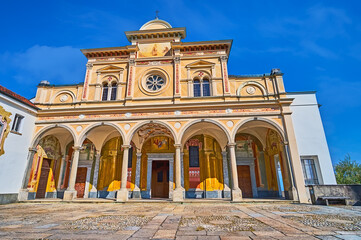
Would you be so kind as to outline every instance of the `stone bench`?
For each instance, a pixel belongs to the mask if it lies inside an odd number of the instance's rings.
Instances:
[[[340,200],[344,201],[345,205],[348,205],[348,200],[350,199],[349,197],[335,196],[322,196],[320,197],[319,198],[319,199],[324,200],[327,206],[329,205],[329,200]]]

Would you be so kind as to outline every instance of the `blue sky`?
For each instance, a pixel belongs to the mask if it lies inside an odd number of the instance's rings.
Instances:
[[[28,98],[34,97],[37,84],[42,80],[47,80],[54,84],[72,84],[84,81],[86,59],[78,49],[121,46],[129,44],[123,31],[136,30],[146,22],[154,18],[156,9],[160,11],[159,16],[170,23],[173,27],[187,27],[187,38],[183,41],[195,41],[229,39],[234,40],[229,61],[229,74],[258,74],[269,73],[272,68],[279,68],[285,73],[284,78],[287,91],[301,91],[316,90],[326,134],[333,162],[343,159],[348,152],[352,158],[361,162],[361,18],[361,0],[335,1],[265,1],[168,1],[91,1],[3,1],[0,11],[1,32],[0,43],[0,84]]]

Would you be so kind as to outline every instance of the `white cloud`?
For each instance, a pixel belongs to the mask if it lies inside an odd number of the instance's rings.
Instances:
[[[84,77],[86,59],[82,54],[79,49],[68,46],[59,47],[43,46],[36,45],[23,52],[19,52],[11,54],[7,53],[2,55],[7,61],[2,61],[6,66],[8,68],[15,70],[13,76],[19,83],[30,84],[38,83],[42,80],[47,80],[55,84],[75,83],[82,82]]]

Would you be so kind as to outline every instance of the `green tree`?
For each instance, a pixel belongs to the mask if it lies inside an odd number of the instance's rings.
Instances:
[[[361,184],[361,164],[358,164],[355,160],[351,160],[351,158],[349,154],[347,154],[344,159],[344,160],[339,161],[335,166],[335,170],[336,180],[338,184]]]

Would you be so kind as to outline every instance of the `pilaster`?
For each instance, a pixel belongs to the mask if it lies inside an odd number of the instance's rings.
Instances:
[[[228,70],[227,63],[228,57],[226,56],[222,56],[220,57],[221,63],[222,75],[223,81],[223,85],[224,95],[229,95],[231,94],[230,89],[230,85],[228,77]]]
[[[93,64],[91,63],[87,63],[86,65],[87,71],[86,69],[86,74],[83,87],[82,100],[82,101],[86,101],[87,99],[88,94],[89,90],[89,84],[91,80],[92,70]]]

